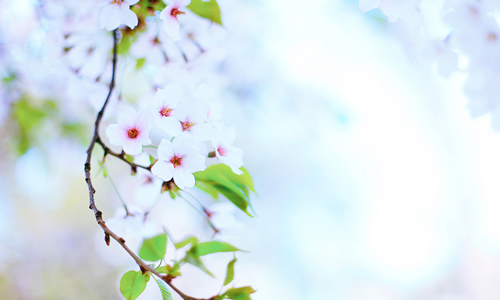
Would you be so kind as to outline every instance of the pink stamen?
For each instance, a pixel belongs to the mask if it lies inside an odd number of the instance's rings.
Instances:
[[[168,107],[161,108],[159,112],[161,116],[166,117],[170,116],[170,115],[172,111],[172,109]]]
[[[190,129],[194,124],[194,122],[186,121],[184,122],[180,121],[180,122],[182,126],[182,130],[185,131],[190,131]]]
[[[184,14],[186,13],[181,11],[180,12],[177,8],[173,8],[171,11],[171,16],[172,16],[177,19],[177,15]]]

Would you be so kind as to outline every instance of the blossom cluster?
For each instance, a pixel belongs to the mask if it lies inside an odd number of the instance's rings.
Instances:
[[[194,172],[206,170],[206,161],[209,156],[215,157],[222,163],[226,164],[237,174],[243,173],[239,169],[242,165],[242,151],[232,145],[235,137],[235,131],[231,128],[224,128],[223,124],[209,104],[202,96],[190,95],[178,84],[171,84],[162,89],[158,89],[152,101],[138,111],[131,108],[125,108],[118,116],[118,123],[107,126],[106,133],[111,144],[122,147],[124,152],[130,155],[139,155],[143,150],[143,146],[153,144],[149,136],[152,129],[160,131],[158,135],[160,139],[158,145],[153,147],[157,148],[156,156],[157,160],[151,170],[154,175],[165,181],[173,179],[176,185],[181,189],[195,186]],[[207,146],[212,147],[212,155],[210,155]]]
[[[103,8],[99,18],[99,25],[107,30],[113,30],[117,28],[122,24],[124,24],[133,30],[137,26],[139,21],[137,15],[129,8],[140,0],[102,0],[100,4]],[[172,39],[176,41],[180,40],[180,34],[179,15],[184,15],[187,9],[186,6],[190,4],[191,0],[172,0],[167,3],[166,8],[162,10],[159,16],[163,23],[163,27],[165,31]]]
[[[464,72],[467,76],[464,86],[464,91],[469,100],[469,109],[472,117],[477,117],[488,113],[491,115],[493,128],[500,131],[500,100],[498,96],[500,89],[498,82],[500,78],[500,28],[498,18],[500,11],[500,2],[492,0],[448,0],[444,1],[390,0],[359,0],[359,7],[364,12],[378,8],[388,17],[388,21],[401,23],[405,30],[405,36],[414,52],[414,57],[424,63],[435,64],[439,73],[447,77],[457,72]]]

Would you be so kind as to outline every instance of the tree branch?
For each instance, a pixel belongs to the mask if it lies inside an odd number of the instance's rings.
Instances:
[[[121,245],[124,249],[136,262],[140,266],[141,270],[145,270],[150,272],[163,280],[167,284],[185,300],[207,300],[214,299],[214,297],[208,299],[191,297],[178,290],[170,281],[167,277],[160,274],[153,268],[146,263],[140,258],[125,244],[125,240],[117,235],[106,226],[102,217],[102,213],[97,207],[95,203],[95,196],[96,191],[91,180],[91,164],[92,152],[96,144],[96,143],[102,146],[105,152],[104,157],[107,154],[117,157],[129,164],[133,168],[143,168],[150,171],[151,166],[147,167],[135,164],[126,160],[125,155],[116,153],[110,150],[101,140],[99,134],[99,126],[115,86],[115,78],[117,58],[117,49],[118,41],[117,30],[113,30],[113,48],[112,73],[111,82],[109,88],[109,92],[105,101],[101,109],[98,113],[95,122],[94,133],[90,144],[86,152],[87,156],[84,167],[85,175],[85,180],[87,184],[89,193],[89,207],[94,213],[97,222],[103,230],[105,234],[105,242],[109,245],[111,237]]]

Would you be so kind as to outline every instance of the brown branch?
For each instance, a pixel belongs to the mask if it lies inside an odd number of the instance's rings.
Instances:
[[[98,113],[95,122],[94,133],[90,144],[86,152],[87,156],[84,167],[85,175],[85,180],[87,183],[89,194],[89,207],[94,213],[97,222],[103,230],[105,234],[105,242],[109,245],[111,237],[121,245],[124,249],[136,262],[140,266],[141,270],[145,270],[150,272],[163,280],[167,284],[185,300],[207,300],[214,299],[214,297],[208,299],[191,297],[178,290],[170,281],[167,276],[163,276],[137,256],[125,243],[125,240],[117,235],[106,226],[102,217],[102,213],[96,206],[94,196],[96,192],[91,180],[91,164],[92,152],[96,143],[102,146],[105,152],[105,155],[108,154],[119,158],[128,163],[131,167],[136,168],[138,167],[150,170],[151,166],[149,167],[140,166],[126,160],[124,154],[119,154],[111,151],[101,140],[99,134],[99,126],[105,110],[115,86],[115,79],[117,56],[117,45],[118,43],[117,30],[113,30],[113,48],[112,73],[111,82],[109,88],[109,92],[105,101],[101,109]]]
[[[151,171],[152,165],[148,166],[145,166],[133,163],[126,159],[125,153],[123,151],[120,153],[113,152],[110,148],[106,146],[99,136],[98,135],[96,142],[97,143],[103,148],[104,152],[104,157],[109,154],[110,155],[118,158],[126,163],[130,165],[131,168],[136,172],[137,168],[141,168],[146,170]]]

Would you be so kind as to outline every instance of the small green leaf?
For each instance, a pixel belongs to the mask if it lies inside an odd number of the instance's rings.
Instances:
[[[234,264],[236,263],[237,259],[235,258],[231,261],[230,261],[227,267],[226,278],[224,282],[224,285],[226,285],[230,283],[234,278]]]
[[[107,168],[103,167],[102,172],[103,170],[103,175],[105,178],[109,175],[108,174]]]
[[[160,279],[156,279],[156,281],[160,289],[162,297],[162,300],[173,300],[172,295],[168,288],[166,283]]]
[[[138,272],[134,271],[129,271],[123,275],[120,281],[120,291],[123,296],[128,300],[133,300],[137,298],[145,289],[147,285],[147,281],[149,280],[148,276],[143,275],[141,271]]]
[[[169,265],[163,266],[156,268],[157,272],[161,274],[168,274],[173,278],[177,277],[177,276],[181,275],[180,266],[178,262],[175,262],[174,266],[173,267]]]
[[[214,277],[212,273],[207,269],[199,257],[188,251],[185,256],[184,261],[193,265],[199,268],[205,272],[209,275],[213,277]]]
[[[125,155],[125,159],[130,162],[133,162],[134,161],[134,157],[130,155],[126,154]]]
[[[189,237],[180,242],[174,244],[177,249],[179,249],[189,244],[196,245],[198,243],[198,239],[195,237],[191,237],[193,236]]]
[[[142,68],[144,66],[146,59],[144,58],[140,58],[136,60],[136,68],[137,70]]]
[[[206,242],[197,244],[192,247],[189,251],[189,252],[198,257],[214,253],[225,252],[229,252],[240,251],[239,249],[227,243],[216,241],[209,241],[211,242]]]
[[[118,54],[122,55],[126,54],[129,50],[132,42],[131,40],[131,36],[129,35],[123,35],[122,38],[119,43],[118,46],[117,50]]]
[[[216,0],[205,1],[201,0],[191,0],[191,3],[187,7],[193,12],[201,17],[208,19],[218,24],[222,25],[220,8]]]
[[[241,175],[234,174],[230,168],[222,163],[217,165],[213,165],[209,167],[204,171],[194,173],[197,187],[205,191],[215,198],[217,198],[218,193],[223,195],[234,204],[248,215],[251,217],[253,216],[248,212],[249,203],[248,199],[249,195],[249,190],[253,190],[253,183],[247,172]]]
[[[153,156],[149,155],[149,160],[151,165],[153,165],[154,164],[156,160]]]
[[[232,288],[228,290],[223,294],[226,298],[230,299],[239,300],[248,300],[252,299],[248,296],[256,291],[252,288],[248,286],[245,287],[236,288]]]
[[[148,239],[144,240],[139,252],[139,255],[142,259],[150,261],[156,261],[162,259],[165,255],[166,252],[167,238],[166,234],[162,234],[155,237]]]

